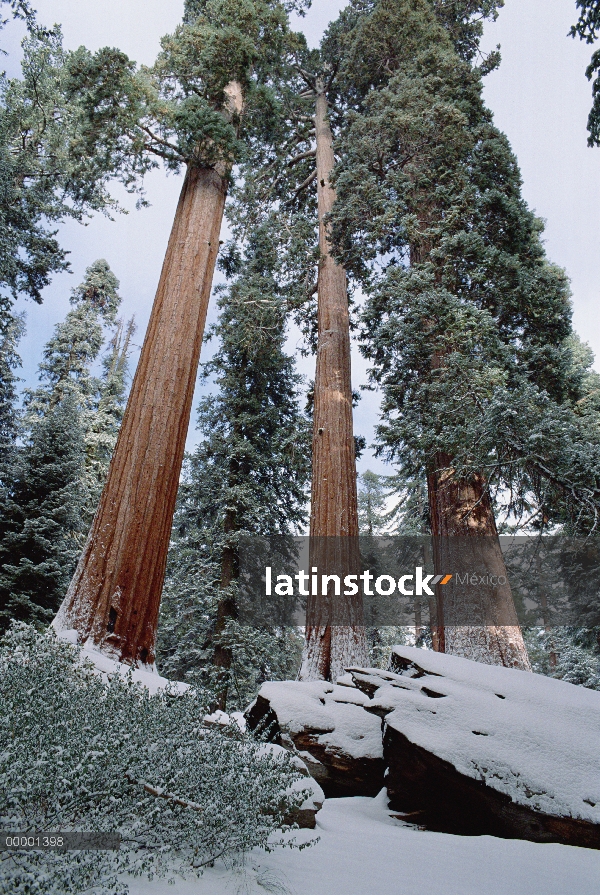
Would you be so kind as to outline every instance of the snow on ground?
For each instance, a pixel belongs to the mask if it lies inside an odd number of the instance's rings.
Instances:
[[[279,848],[269,854],[256,851],[249,856],[242,871],[232,872],[220,864],[207,870],[201,878],[176,879],[174,887],[165,879],[148,880],[143,878],[129,880],[131,895],[253,895],[276,892],[280,895],[597,895],[600,891],[600,852],[555,844],[543,844],[490,837],[464,837],[421,831],[394,819],[386,807],[386,794],[383,790],[375,799],[361,797],[327,800],[317,819],[317,829],[298,831],[294,836],[303,842],[320,837],[319,843],[301,851]]]
[[[122,663],[97,649],[91,641],[86,641],[81,648],[80,660],[91,662],[102,675],[120,674],[124,677],[130,677],[135,682],[142,684],[153,695],[159,691],[168,687],[173,692],[183,692],[190,686],[180,682],[173,682],[159,675],[155,665],[139,665],[133,666]],[[59,629],[55,635],[60,639],[78,645],[78,635],[76,630]]]
[[[394,647],[395,656],[414,665],[381,686],[374,694],[371,705],[387,711],[385,723],[399,731],[411,741],[451,763],[462,773],[477,779],[485,779],[488,785],[511,796],[514,801],[544,813],[567,816],[600,823],[600,693],[562,681],[524,671],[480,664],[462,658],[409,647]],[[427,673],[415,677],[415,665]]]

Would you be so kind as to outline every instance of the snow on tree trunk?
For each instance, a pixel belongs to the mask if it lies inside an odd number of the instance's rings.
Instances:
[[[223,163],[213,168],[188,167],[178,204],[148,328],[103,494],[85,547],[66,597],[52,625],[58,630],[75,629],[81,641],[91,640],[97,648],[125,662],[154,663],[155,636],[171,529],[210,293],[218,249],[229,172]],[[231,110],[241,111],[242,101],[240,86],[231,84],[228,89]]]
[[[328,230],[324,220],[335,202],[335,192],[328,180],[334,165],[333,137],[328,118],[327,99],[323,82],[317,81],[316,112],[315,117],[320,259],[318,279],[318,336],[314,402],[312,480],[310,529],[311,543],[311,567],[317,567],[320,573],[359,573],[357,484],[352,412],[350,337],[346,274],[330,253]],[[362,602],[360,598],[339,598],[332,615],[327,615],[329,597],[309,597],[307,612],[306,643],[300,675],[301,680],[335,680],[347,666],[366,662],[366,641],[362,618]]]
[[[506,568],[499,541],[492,504],[482,475],[478,474],[468,481],[457,478],[452,467],[452,457],[439,452],[435,459],[435,470],[428,475],[429,504],[434,546],[434,563],[437,574],[445,574],[460,569],[467,570],[485,569],[490,578],[503,578],[507,583],[493,586],[476,584],[455,593],[455,582],[437,588],[438,606],[438,634],[440,651],[492,665],[499,665],[531,671],[531,666],[518,621]]]

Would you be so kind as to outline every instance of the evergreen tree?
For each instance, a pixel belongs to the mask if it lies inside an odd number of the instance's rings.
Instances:
[[[571,29],[571,36],[578,36],[589,44],[593,44],[600,35],[600,0],[576,0],[576,6],[580,13],[578,21]],[[588,142],[590,146],[600,146],[600,49],[597,49],[592,55],[590,63],[586,70],[586,76],[590,81],[594,78],[592,86],[592,106],[588,120],[588,129],[589,133]]]
[[[4,489],[10,477],[6,470],[10,468],[11,458],[14,451],[20,427],[20,422],[17,410],[17,378],[15,371],[21,364],[21,360],[17,352],[17,346],[25,331],[25,322],[23,314],[10,318],[3,332],[0,333],[0,486]]]
[[[362,440],[353,435],[349,296],[346,272],[331,253],[328,217],[336,197],[330,178],[334,163],[332,119],[330,104],[336,69],[325,63],[319,52],[300,47],[288,67],[287,76],[278,96],[280,111],[276,126],[254,149],[244,168],[244,192],[259,206],[266,203],[275,210],[291,239],[278,238],[279,244],[286,243],[290,267],[297,270],[295,298],[299,319],[316,358],[315,382],[311,392],[313,416],[313,440],[310,532],[313,555],[310,564],[325,573],[347,574],[358,571],[358,518],[356,484],[356,461]],[[336,679],[348,665],[364,664],[366,656],[360,596],[311,597],[307,607],[306,646],[300,675],[302,679]],[[316,308],[311,300],[317,294]]]
[[[345,94],[347,127],[338,143],[340,161],[334,175],[339,197],[331,217],[338,254],[369,294],[364,316],[364,352],[373,362],[373,377],[383,392],[383,422],[379,430],[380,446],[408,477],[428,475],[429,516],[434,535],[487,535],[499,562],[490,482],[513,489],[514,506],[553,473],[540,455],[548,448],[557,474],[556,431],[574,433],[572,364],[569,293],[565,275],[546,261],[540,239],[541,226],[520,197],[520,173],[505,136],[496,129],[481,99],[481,71],[459,55],[454,35],[429,1],[379,0],[364,14],[361,3],[352,4],[331,31],[325,46],[343,56],[339,78]],[[480,649],[465,642],[448,647],[489,660],[528,666],[509,591],[501,596],[503,618],[514,616],[514,623],[487,631],[492,641]],[[555,475],[555,482],[591,506],[596,500],[598,462],[585,475],[582,462],[571,466],[571,478]],[[531,439],[546,429],[554,432],[551,438]]]
[[[218,689],[222,709],[227,702],[242,707],[262,680],[294,677],[299,661],[300,636],[291,628],[245,628],[236,622],[237,606],[238,547],[240,536],[290,536],[300,530],[306,519],[306,488],[309,472],[309,423],[299,409],[299,377],[294,371],[294,361],[284,353],[288,309],[276,281],[278,254],[273,232],[279,225],[276,219],[267,220],[250,235],[243,255],[227,264],[232,282],[219,297],[220,319],[210,334],[219,340],[217,352],[204,368],[204,376],[215,376],[216,393],[201,400],[197,420],[204,439],[187,462],[175,518],[159,634],[158,658],[162,672],[176,678],[210,680]]]
[[[361,534],[376,535],[381,533],[385,526],[385,508],[388,491],[386,487],[386,477],[378,475],[368,470],[359,476],[358,499],[359,524]]]
[[[103,325],[113,325],[119,304],[118,282],[104,259],[88,267],[82,284],[71,293],[72,308],[45,347],[40,370],[41,386],[27,392],[23,427],[26,433],[24,445],[16,445],[16,422],[7,420],[5,439],[12,444],[12,460],[2,480],[2,535],[1,542],[3,623],[11,617],[39,622],[51,619],[64,593],[93,513],[108,463],[107,451],[116,438],[120,402],[122,406],[126,367],[121,348],[109,368],[110,356],[106,359],[104,378],[95,377],[92,368],[99,355],[104,339]],[[20,328],[16,319],[3,352],[7,414],[14,395],[14,379],[10,375],[15,364],[15,340]]]
[[[11,79],[0,73],[0,253],[0,324],[9,310],[13,298],[22,293],[38,302],[53,273],[68,268],[67,254],[56,239],[56,225],[67,218],[81,221],[92,211],[119,207],[107,191],[108,180],[117,177],[131,184],[132,171],[123,169],[123,160],[117,153],[85,152],[84,139],[87,134],[80,94],[75,90],[70,66],[73,56],[63,49],[60,28],[44,29],[38,26],[29,3],[16,1],[9,4],[15,14],[26,20],[28,31],[22,45],[21,77]],[[99,124],[94,132],[99,142],[107,135]]]
[[[32,428],[13,466],[13,476],[0,550],[0,621],[4,629],[12,619],[29,621],[41,625],[50,622],[63,596],[79,552],[78,536],[82,529],[82,511],[85,497],[81,483],[84,475],[84,439],[79,408],[73,394],[65,394]]]
[[[56,325],[53,336],[44,348],[43,360],[39,367],[40,387],[26,392],[25,422],[32,427],[68,395],[72,396],[79,411],[85,446],[85,473],[81,483],[86,495],[85,506],[85,522],[89,525],[94,514],[107,471],[121,418],[127,368],[126,360],[129,336],[125,339],[126,345],[122,347],[118,344],[120,327],[116,330],[108,355],[104,360],[104,369],[102,379],[95,375],[93,368],[98,359],[105,337],[105,327],[112,327],[121,301],[118,291],[119,283],[106,261],[100,258],[87,269],[82,283],[73,291],[70,300],[73,308],[62,322]]]
[[[273,88],[283,64],[298,41],[289,31],[286,11],[306,5],[301,0],[282,3],[277,0],[187,0],[182,26],[162,41],[162,51],[152,69],[139,70],[118,50],[103,49],[93,55],[81,49],[70,67],[72,88],[87,111],[87,129],[83,145],[86,154],[110,157],[134,178],[161,159],[170,170],[187,169],[145,341],[107,480],[90,536],[55,627],[76,628],[83,640],[91,636],[97,646],[117,650],[124,661],[153,662],[155,636],[178,484],[226,196],[233,164],[240,158],[244,139],[251,141],[274,107]]]
[[[540,628],[531,628],[526,630],[526,639],[534,671],[543,674],[593,689],[600,690],[600,629],[577,626],[555,626],[546,631]]]
[[[90,522],[96,510],[109,467],[123,417],[129,381],[129,358],[131,341],[136,329],[133,317],[125,324],[122,320],[118,320],[106,351],[102,359],[102,373],[98,380],[92,409],[86,416],[85,424],[86,464],[86,491],[88,495],[88,509]]]
[[[12,482],[15,476],[15,465],[17,454],[17,442],[21,427],[20,413],[17,408],[17,377],[14,371],[22,364],[16,348],[25,330],[24,315],[8,317],[4,330],[0,336],[0,543],[5,535],[10,512],[9,503]]]
[[[100,259],[87,268],[83,281],[72,293],[70,301],[73,307],[63,322],[56,326],[52,337],[44,348],[43,360],[39,368],[39,377],[43,384],[39,389],[27,393],[26,403],[29,416],[43,415],[46,409],[51,408],[68,394],[72,394],[84,413],[91,413],[98,383],[92,372],[92,367],[98,357],[104,341],[103,325],[113,325],[121,299],[118,293],[119,283],[105,260]]]

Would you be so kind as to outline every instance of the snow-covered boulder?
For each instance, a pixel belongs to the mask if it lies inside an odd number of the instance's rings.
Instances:
[[[355,687],[333,685],[326,682],[268,682],[262,685],[257,698],[245,713],[250,729],[266,733],[271,741],[297,752],[306,763],[312,776],[320,785],[327,796],[337,797],[354,795],[374,796],[382,789],[385,766],[383,756],[382,723],[380,718],[363,710],[370,698]]]
[[[265,683],[246,714],[249,727],[301,756],[327,796],[373,795],[385,784],[392,809],[404,819],[433,830],[457,834],[485,834],[543,842],[558,842],[600,849],[600,693],[546,677],[410,647],[394,647],[390,670],[352,668],[334,685],[324,682]]]
[[[600,693],[523,671],[485,665],[456,657],[408,647],[395,647],[389,673],[370,669],[352,671],[353,680],[370,698],[365,708],[385,719],[384,754],[388,770],[386,781],[391,806],[431,829],[455,833],[499,835],[541,841],[557,841],[600,849]]]

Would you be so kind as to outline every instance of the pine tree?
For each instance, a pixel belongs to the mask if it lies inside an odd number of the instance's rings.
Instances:
[[[353,4],[330,33],[328,46],[344,50],[340,83],[345,85],[347,127],[338,144],[341,158],[334,177],[339,197],[332,214],[334,238],[340,258],[369,291],[364,317],[365,353],[373,362],[374,378],[383,391],[383,422],[379,430],[380,443],[390,458],[399,460],[406,476],[427,474],[430,517],[439,570],[453,558],[439,553],[448,538],[474,535],[487,545],[485,561],[502,568],[489,480],[532,493],[535,478],[544,475],[544,464],[523,432],[535,433],[552,418],[555,431],[573,414],[566,404],[573,396],[566,373],[571,362],[569,293],[565,275],[546,261],[540,239],[541,225],[521,200],[519,170],[506,139],[495,127],[481,100],[481,71],[459,55],[455,32],[441,24],[431,3],[381,0],[359,16],[360,4]],[[450,616],[446,649],[488,661],[529,667],[509,588],[493,595],[473,595],[473,600],[492,600],[485,613],[504,620],[481,630]],[[591,473],[591,500],[598,489]],[[518,438],[510,429],[522,423]]]
[[[358,505],[359,527],[360,533],[372,536],[381,534],[385,527],[385,511],[386,501],[389,491],[387,487],[387,477],[379,475],[368,470],[358,477]]]
[[[593,44],[600,35],[600,0],[576,0],[576,6],[580,13],[578,21],[571,29],[570,34],[574,37],[578,36],[589,44]],[[592,106],[588,120],[588,129],[589,133],[588,146],[600,146],[600,50],[596,50],[592,55],[590,63],[586,70],[586,76],[590,81],[595,77],[592,86]]]
[[[70,301],[74,307],[67,315],[64,321],[56,326],[52,337],[44,348],[43,360],[39,368],[39,377],[42,383],[38,389],[27,391],[26,405],[29,416],[43,415],[46,409],[51,408],[69,394],[73,394],[77,403],[85,414],[91,413],[99,382],[92,372],[92,367],[98,357],[104,341],[103,325],[113,325],[121,299],[117,292],[119,284],[106,261],[102,259],[95,262],[86,270],[83,282],[72,293]]]
[[[64,594],[79,552],[78,536],[82,528],[82,511],[85,497],[81,483],[84,475],[84,437],[80,419],[80,412],[74,395],[68,393],[34,424],[12,467],[13,476],[0,548],[0,621],[4,629],[12,619],[32,622],[41,625],[50,622]]]
[[[153,69],[137,72],[121,51],[103,49],[94,55],[81,50],[71,67],[72,84],[88,111],[85,147],[88,153],[103,152],[130,165],[132,175],[161,158],[170,169],[187,168],[152,313],[108,477],[90,536],[55,627],[76,628],[82,640],[91,636],[98,647],[116,651],[123,661],[153,663],[155,634],[176,497],[225,201],[233,162],[240,157],[242,136],[251,139],[252,114],[244,117],[244,109],[271,107],[272,84],[295,39],[289,35],[286,9],[304,4],[271,0],[187,0],[183,24],[162,42],[163,49]]]
[[[21,427],[20,413],[17,408],[17,378],[15,371],[22,363],[17,351],[18,343],[25,331],[25,322],[24,315],[9,317],[5,322],[5,327],[0,338],[0,543],[6,532],[6,526],[10,515],[9,504],[11,485],[15,475],[15,463],[17,455],[17,442]]]
[[[57,327],[45,348],[39,371],[41,383],[37,389],[26,391],[22,428],[25,433],[25,444],[16,444],[17,427],[13,418],[4,436],[12,445],[12,459],[2,481],[2,595],[4,624],[13,615],[19,619],[50,620],[64,594],[92,517],[108,459],[102,451],[115,441],[119,410],[113,406],[107,414],[105,391],[117,386],[117,403],[123,400],[123,361],[116,363],[118,369],[99,381],[92,369],[99,355],[104,339],[103,325],[113,325],[119,304],[118,282],[105,260],[98,260],[87,269],[82,284],[72,291],[72,309]],[[11,366],[16,365],[15,338],[19,335],[20,322],[16,320],[6,342],[4,388],[8,405],[15,397]]]
[[[122,412],[126,372],[126,355],[121,357],[122,350],[114,344],[105,360],[103,378],[96,376],[93,368],[97,361],[105,338],[105,327],[113,327],[121,299],[118,293],[119,283],[105,259],[100,259],[87,268],[83,281],[72,293],[70,300],[73,308],[62,322],[56,325],[53,336],[44,348],[43,360],[39,368],[40,387],[25,393],[25,423],[33,426],[68,395],[72,396],[79,411],[85,446],[85,473],[81,484],[86,494],[85,507],[85,522],[89,525],[94,514],[107,471]]]
[[[25,320],[24,315],[10,317],[4,330],[0,335],[0,459],[0,482],[3,488],[7,481],[5,470],[10,463],[10,458],[15,446],[19,431],[20,425],[17,409],[17,384],[18,378],[15,373],[16,369],[21,366],[21,360],[17,352],[17,346],[25,331]]]
[[[200,401],[197,423],[204,438],[187,463],[175,518],[159,635],[158,658],[162,672],[177,678],[209,680],[218,692],[221,709],[228,703],[241,706],[261,680],[294,676],[298,664],[300,639],[296,631],[270,625],[248,628],[236,622],[240,536],[285,537],[299,531],[305,520],[306,492],[309,470],[309,424],[299,408],[299,379],[292,359],[284,353],[288,309],[280,293],[275,274],[278,264],[277,244],[273,237],[279,225],[277,219],[268,219],[249,236],[245,250],[229,268],[231,283],[219,297],[220,317],[210,336],[219,339],[216,353],[204,368],[204,376],[214,376],[216,393]]]
[[[98,380],[92,408],[86,416],[85,424],[86,464],[86,490],[88,494],[87,509],[90,524],[96,509],[105,481],[123,417],[127,395],[129,375],[129,358],[131,341],[136,329],[134,317],[125,324],[122,320],[117,321],[107,349],[102,360],[102,373]]]
[[[534,672],[543,674],[593,689],[600,690],[600,629],[577,626],[555,626],[546,632],[541,628],[531,628],[526,630],[525,634]]]

